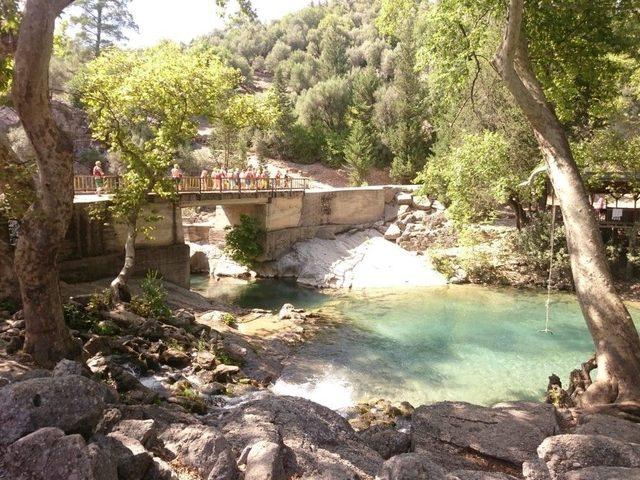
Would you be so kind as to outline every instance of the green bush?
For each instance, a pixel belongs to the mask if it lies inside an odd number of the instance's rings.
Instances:
[[[228,313],[224,313],[221,318],[221,321],[228,326],[232,327],[236,325],[236,319],[232,314]]]
[[[532,217],[531,222],[513,237],[512,248],[525,258],[526,262],[539,273],[548,273],[551,258],[550,243],[551,236],[550,231],[551,215],[545,212],[541,212]],[[563,224],[556,224],[554,236],[554,277],[558,279],[570,278],[571,274],[567,244]]]
[[[431,259],[434,269],[440,273],[448,280],[452,279],[456,274],[456,270],[457,266],[453,258],[446,255],[433,253],[431,256]]]
[[[101,292],[92,294],[87,306],[87,310],[91,312],[96,313],[100,311],[106,311],[111,309],[113,305],[113,292],[109,289],[105,289]]]
[[[167,293],[157,272],[150,270],[141,284],[142,294],[138,296],[133,297],[131,303],[131,310],[136,314],[146,318],[154,318],[164,320],[171,318],[172,314],[171,310],[167,304]]]
[[[85,309],[78,305],[73,303],[63,305],[63,311],[65,322],[70,329],[81,331],[87,331],[92,330],[95,325],[99,322],[99,318],[95,312]]]
[[[250,267],[255,261],[264,251],[263,243],[265,236],[265,232],[257,220],[247,215],[242,214],[240,218],[240,224],[233,227],[228,227],[228,232],[226,236],[226,241],[225,250],[233,260],[243,265]]]

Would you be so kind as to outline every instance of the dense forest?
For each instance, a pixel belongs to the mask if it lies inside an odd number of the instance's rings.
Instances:
[[[353,184],[364,184],[372,168],[386,169],[397,183],[422,182],[450,206],[450,215],[459,223],[491,218],[499,204],[509,204],[524,225],[527,221],[526,207],[538,200],[544,190],[539,181],[532,192],[518,187],[542,162],[535,139],[525,119],[489,61],[500,37],[500,25],[491,20],[490,12],[479,16],[466,4],[428,8],[425,4],[404,19],[392,18],[382,2],[339,0],[311,6],[267,25],[248,15],[237,14],[227,19],[228,27],[182,46],[183,50],[217,56],[240,73],[236,91],[242,94],[242,107],[235,106],[212,121],[211,144],[213,150],[242,164],[250,147],[262,158],[279,158],[301,163],[322,162],[334,168],[348,168]],[[638,123],[640,79],[638,64],[637,5],[623,1],[628,16],[613,16],[609,1],[585,10],[579,1],[552,8],[532,19],[531,54],[537,74],[571,140],[579,165],[586,172],[636,171],[639,156]],[[115,2],[110,24],[98,45],[82,12],[58,23],[52,71],[52,90],[82,107],[81,86],[86,63],[110,45],[135,27],[124,2]],[[186,165],[196,165],[203,160],[187,146],[178,150]],[[244,121],[236,121],[238,109],[244,107]],[[83,2],[82,8],[91,10],[91,2]]]

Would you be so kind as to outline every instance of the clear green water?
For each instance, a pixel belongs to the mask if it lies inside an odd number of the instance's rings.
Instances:
[[[544,327],[546,295],[507,289],[494,289],[472,286],[456,286],[379,292],[333,297],[282,282],[261,282],[244,286],[235,286],[225,295],[240,305],[275,309],[288,302],[303,308],[333,306],[347,317],[347,321],[339,327],[326,332],[313,342],[304,346],[290,362],[274,387],[277,392],[307,397],[338,410],[355,402],[384,398],[395,401],[407,400],[415,404],[446,400],[457,400],[488,405],[500,401],[541,399],[550,374],[555,373],[565,380],[571,371],[592,354],[593,346],[579,308],[573,296],[557,294],[553,299],[551,327],[553,335],[538,332]],[[206,292],[205,284],[197,283],[196,289]],[[640,311],[632,309],[633,316],[640,319]],[[215,285],[207,294],[215,298]]]

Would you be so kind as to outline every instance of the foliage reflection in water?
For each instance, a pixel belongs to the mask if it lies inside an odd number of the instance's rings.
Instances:
[[[507,289],[495,289],[473,286],[457,286],[359,293],[333,297],[289,283],[269,281],[228,287],[225,296],[240,305],[276,309],[286,302],[305,308],[332,306],[347,318],[339,328],[329,330],[314,341],[302,347],[296,357],[290,361],[275,388],[280,393],[304,396],[334,408],[343,408],[354,402],[384,398],[395,401],[406,400],[416,404],[447,400],[456,400],[488,405],[500,401],[542,399],[550,373],[555,373],[567,380],[569,372],[592,355],[593,346],[578,305],[573,296],[561,294],[554,295],[551,326],[554,335],[540,333],[545,317],[545,294]],[[194,282],[197,290],[206,292],[202,282]],[[639,318],[639,311],[632,307],[632,316]],[[211,287],[209,294],[218,289]]]

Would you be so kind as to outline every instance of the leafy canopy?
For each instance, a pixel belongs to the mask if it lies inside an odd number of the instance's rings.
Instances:
[[[125,218],[138,210],[146,200],[147,193],[152,191],[167,196],[172,190],[167,178],[177,148],[197,134],[197,116],[211,113],[232,94],[240,81],[238,72],[222,63],[217,57],[184,49],[174,43],[163,43],[156,47],[143,51],[110,50],[91,62],[79,80],[82,101],[89,115],[94,137],[103,142],[114,152],[118,154],[125,167],[124,180],[126,186],[118,191],[113,209],[118,217]]]

